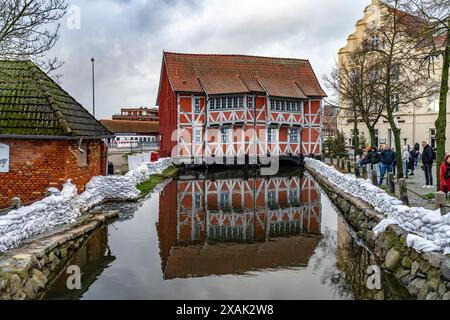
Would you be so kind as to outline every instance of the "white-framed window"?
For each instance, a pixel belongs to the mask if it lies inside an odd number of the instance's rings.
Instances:
[[[267,142],[270,143],[275,143],[277,140],[277,136],[278,130],[275,128],[268,128],[267,133]]]
[[[194,196],[194,208],[197,209],[201,209],[202,205],[201,200],[202,199],[201,194],[197,193],[195,193]]]
[[[229,128],[224,128],[223,126],[221,129],[221,139],[222,143],[228,143],[229,133]]]
[[[268,197],[267,202],[269,207],[275,207],[277,203],[277,198],[276,191],[274,190],[269,190],[267,194]]]
[[[296,189],[290,189],[289,192],[289,203],[291,204],[300,202],[299,201],[298,193]]]
[[[194,131],[194,141],[195,143],[199,143],[201,142],[201,138],[202,130],[198,128],[195,128]]]
[[[301,112],[302,110],[302,106],[303,102],[301,101],[290,100],[276,99],[270,99],[270,109],[274,111],[291,112]]]
[[[298,143],[299,139],[299,132],[298,128],[294,127],[291,127],[289,130],[289,142],[292,143]]]
[[[431,128],[430,130],[429,128],[429,134],[430,146],[433,148],[437,147],[436,146],[436,130],[435,128]]]
[[[249,109],[253,109],[254,107],[254,99],[256,99],[252,96],[249,96],[251,97],[248,97],[248,107]]]
[[[378,48],[379,44],[379,38],[378,34],[372,34],[371,37],[371,44],[372,48]]]
[[[391,94],[390,100],[391,108],[393,112],[398,112],[399,110],[399,95],[397,94],[393,94],[392,96]]]
[[[229,208],[231,207],[230,200],[230,194],[227,192],[224,192],[220,193],[220,206],[223,210],[225,208]]]
[[[196,113],[200,113],[200,98],[195,97],[194,100],[194,112]]]

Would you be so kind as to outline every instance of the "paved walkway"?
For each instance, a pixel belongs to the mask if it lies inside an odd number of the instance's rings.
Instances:
[[[410,204],[410,206],[416,206],[434,210],[435,208],[435,203],[434,198],[430,199],[424,199],[436,192],[436,188],[430,189],[421,187],[425,184],[425,176],[424,172],[421,168],[420,162],[419,165],[415,167],[415,171],[413,176],[408,176],[406,180],[408,192],[408,196]],[[436,183],[436,176],[435,172],[436,168],[434,163],[432,172],[433,174],[433,182]],[[387,180],[385,175],[385,179],[382,188],[387,190]],[[399,197],[399,190],[396,185],[396,196]],[[447,204],[450,205],[450,201],[448,197]],[[330,163],[329,159],[326,159],[326,163]],[[334,160],[334,165],[336,168],[336,160]],[[371,178],[369,173],[369,179]]]

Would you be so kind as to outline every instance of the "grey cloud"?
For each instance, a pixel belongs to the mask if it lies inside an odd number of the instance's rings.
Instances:
[[[307,58],[311,61],[318,77],[330,71],[339,48],[344,45],[348,34],[354,30],[354,24],[362,15],[362,11],[369,1],[301,0],[265,1],[247,0],[243,1],[195,0],[184,1],[178,0],[161,1],[129,0],[74,0],[70,3],[81,7],[81,30],[62,29],[61,37],[53,53],[66,63],[60,71],[63,75],[63,86],[89,110],[92,108],[90,56],[96,57],[96,101],[98,118],[108,118],[123,105],[153,105],[156,99],[163,50],[185,52],[222,53],[235,53]]]

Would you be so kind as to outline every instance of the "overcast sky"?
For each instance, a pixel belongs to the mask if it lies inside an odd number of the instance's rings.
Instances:
[[[68,0],[70,4],[80,8],[80,26],[76,29],[76,10],[69,13],[63,22],[60,39],[53,53],[66,63],[60,72],[63,76],[62,84],[87,110],[92,111],[91,74],[91,56],[96,58],[96,118],[109,118],[123,106],[154,106],[157,94],[163,50],[167,51],[197,53],[232,53],[309,59],[318,77],[329,72],[335,62],[339,48],[345,45],[347,36],[354,31],[356,21],[362,17],[364,7],[369,4],[369,0],[92,0]]]

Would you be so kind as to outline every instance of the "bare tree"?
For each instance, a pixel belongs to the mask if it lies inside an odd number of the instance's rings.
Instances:
[[[327,87],[339,96],[340,105],[344,105],[348,107],[341,107],[341,112],[351,118],[354,126],[353,131],[356,150],[359,146],[360,140],[358,126],[358,122],[363,121],[369,132],[371,145],[377,145],[375,126],[378,122],[383,112],[382,104],[379,103],[375,88],[376,82],[374,76],[378,70],[377,62],[372,59],[371,51],[364,47],[362,43],[340,60],[340,64],[334,68],[330,74],[323,77]]]
[[[359,115],[355,96],[354,83],[356,80],[346,66],[340,66],[337,64],[332,70],[329,75],[324,75],[323,79],[328,89],[332,90],[333,94],[338,103],[332,103],[339,106],[339,113],[344,116],[348,121],[352,121],[353,125],[352,135],[353,141],[353,145],[355,150],[354,155],[354,159],[356,162],[357,151],[359,148],[359,131],[358,127],[359,119]],[[342,107],[343,104],[347,107]]]
[[[383,116],[387,119],[394,137],[397,163],[397,178],[403,177],[401,154],[401,130],[397,122],[397,116],[400,110],[405,111],[409,107],[419,103],[421,99],[431,96],[436,93],[436,85],[430,76],[429,70],[423,67],[423,62],[418,54],[419,46],[416,36],[417,32],[422,26],[423,21],[400,10],[401,3],[397,0],[387,0],[383,5],[380,27],[373,31],[370,44],[372,48],[373,58],[377,61],[379,76],[376,87],[376,93],[383,105],[385,111]]]
[[[52,71],[60,66],[61,62],[55,58],[49,59],[45,57],[47,52],[54,47],[58,37],[60,26],[60,21],[66,13],[67,5],[64,0],[0,0],[0,58],[5,59],[30,59],[37,63],[47,71]]]
[[[404,0],[401,5],[403,10],[421,19],[425,22],[417,33],[415,39],[416,42],[426,49],[420,51],[423,60],[428,64],[429,69],[435,66],[437,57],[442,57],[442,70],[440,82],[439,99],[439,108],[438,117],[435,123],[436,129],[436,142],[437,146],[436,153],[439,160],[444,158],[445,152],[447,119],[446,121],[447,107],[447,97],[449,89],[450,42],[450,0]],[[439,188],[440,182],[439,166],[436,166],[437,187]]]

